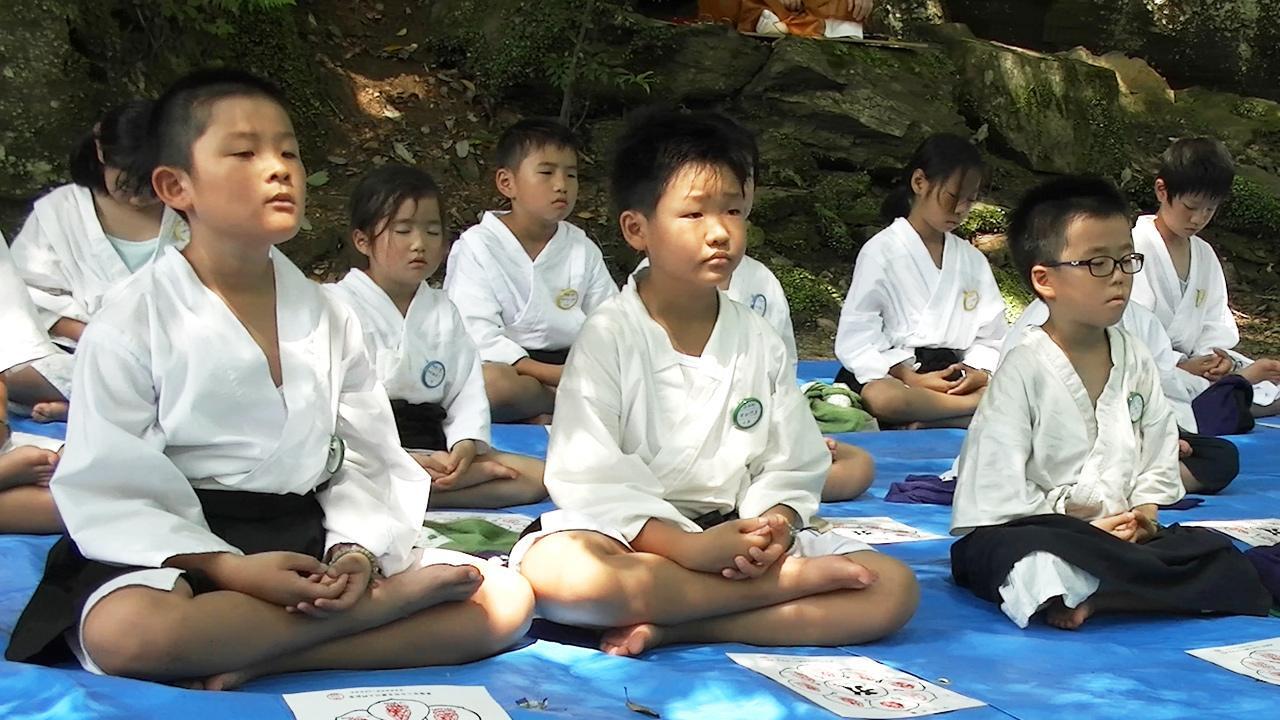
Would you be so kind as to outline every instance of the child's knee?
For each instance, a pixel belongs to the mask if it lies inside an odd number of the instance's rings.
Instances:
[[[528,580],[539,603],[548,603],[558,606],[591,605],[599,613],[622,616],[632,614],[637,611],[636,605],[647,598],[648,593],[631,578],[631,583],[610,561],[611,552],[599,546],[595,537],[583,537],[579,534],[563,532],[543,537],[531,547],[521,563],[521,572]],[[600,541],[613,543],[601,535]],[[617,554],[625,554],[621,549]]]
[[[530,584],[521,574],[506,568],[487,564],[482,569],[484,581],[476,599],[485,609],[489,617],[490,630],[494,636],[497,651],[514,643],[528,631],[533,617],[535,601],[534,593]]]
[[[864,552],[856,554],[856,560],[877,572],[877,582],[865,591],[874,599],[866,609],[867,616],[871,621],[878,638],[898,632],[913,617],[919,604],[920,594],[918,581],[910,568],[899,560],[879,553]]]
[[[98,602],[83,623],[81,640],[86,653],[103,672],[115,676],[144,677],[158,675],[174,664],[180,649],[184,621],[179,599],[161,591],[138,587],[127,587],[112,593]]]
[[[876,417],[898,417],[904,414],[906,410],[905,388],[897,380],[890,378],[885,378],[867,383],[863,388],[860,395],[869,412]]]

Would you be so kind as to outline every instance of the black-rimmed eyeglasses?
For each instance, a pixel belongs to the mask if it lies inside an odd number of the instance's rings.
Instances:
[[[1074,267],[1087,267],[1091,275],[1095,277],[1104,278],[1112,276],[1118,267],[1124,274],[1132,275],[1138,273],[1143,267],[1145,259],[1143,253],[1129,253],[1118,259],[1110,256],[1098,256],[1084,260],[1060,261],[1041,263],[1045,267],[1069,266]]]

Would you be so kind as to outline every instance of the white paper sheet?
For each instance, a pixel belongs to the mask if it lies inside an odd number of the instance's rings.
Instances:
[[[1255,547],[1260,546],[1268,546],[1280,543],[1280,519],[1274,518],[1262,519],[1190,521],[1179,523],[1186,526],[1196,526],[1214,529]]]
[[[986,703],[965,697],[865,657],[839,656],[814,657],[786,655],[729,653],[728,657],[736,663],[765,676],[797,693],[809,701],[842,717],[879,719],[917,717],[982,706]]]
[[[822,518],[824,522],[830,524],[830,529],[839,534],[871,544],[885,544],[942,539],[944,536],[931,533],[909,526],[886,516],[856,517]]]
[[[339,689],[283,695],[284,700],[297,720],[510,720],[509,716],[496,702],[484,687],[472,686],[441,686],[369,687]]]
[[[1280,685],[1280,638],[1263,640],[1227,646],[1188,650],[1189,654],[1240,674],[1275,685]]]

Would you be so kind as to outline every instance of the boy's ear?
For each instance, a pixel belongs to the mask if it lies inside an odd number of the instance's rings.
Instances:
[[[647,251],[647,227],[648,221],[644,214],[634,210],[626,210],[619,216],[619,225],[625,241],[633,249],[642,253]]]
[[[495,174],[495,184],[500,193],[509,200],[515,198],[515,174],[509,169],[504,167],[498,168]]]
[[[186,171],[170,166],[159,166],[152,172],[152,185],[156,196],[161,202],[177,211],[188,213],[193,209],[193,195],[189,176]]]
[[[1158,202],[1162,205],[1167,204],[1169,201],[1167,186],[1165,182],[1162,178],[1156,178],[1154,182],[1154,189]]]
[[[1031,268],[1030,275],[1031,283],[1035,292],[1038,296],[1046,301],[1052,300],[1056,298],[1056,291],[1049,279],[1049,269],[1042,265],[1035,265]]]

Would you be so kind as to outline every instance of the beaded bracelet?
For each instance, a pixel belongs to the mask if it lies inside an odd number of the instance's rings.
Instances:
[[[336,544],[326,554],[326,564],[331,565],[342,557],[349,554],[360,554],[366,557],[370,563],[372,576],[376,578],[384,577],[380,562],[377,557],[371,551],[358,544],[352,543]]]

